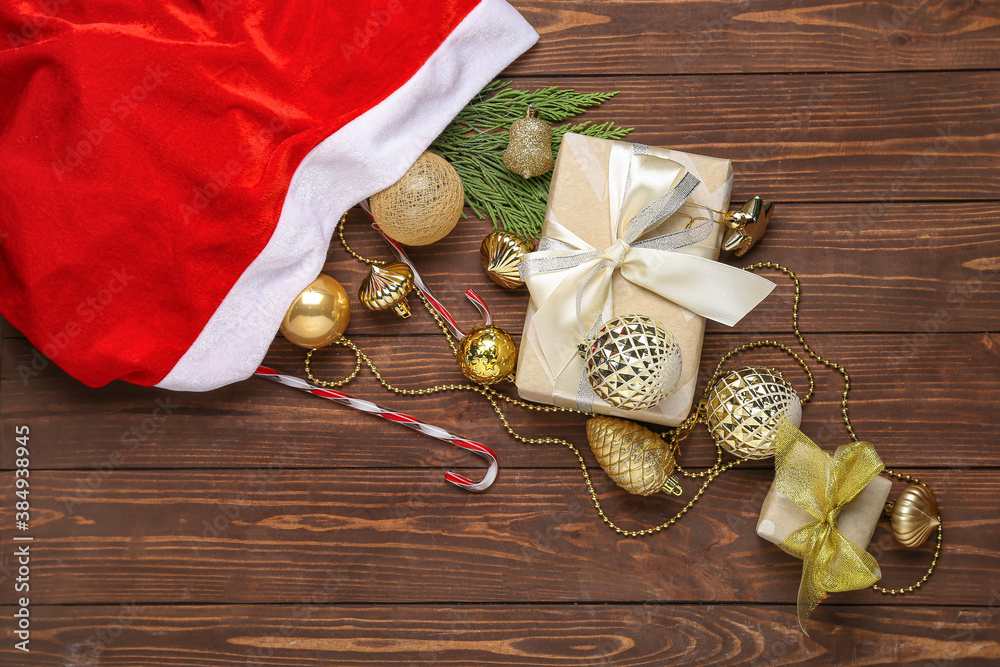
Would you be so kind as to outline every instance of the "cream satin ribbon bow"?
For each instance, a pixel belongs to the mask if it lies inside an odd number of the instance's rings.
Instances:
[[[612,149],[609,173],[609,186],[612,227],[612,245],[599,251],[550,218],[539,250],[528,254],[519,266],[536,310],[533,320],[542,354],[553,373],[558,377],[574,359],[578,345],[591,333],[595,325],[613,318],[611,279],[616,270],[626,279],[703,317],[733,326],[775,288],[772,281],[698,255],[692,246],[711,235],[714,223],[710,220],[694,227],[635,243],[636,239],[675,213],[701,181],[675,161],[647,154],[648,146],[617,142]]]

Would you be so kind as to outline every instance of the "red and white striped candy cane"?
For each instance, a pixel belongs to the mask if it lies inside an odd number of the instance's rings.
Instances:
[[[479,443],[453,435],[441,428],[423,422],[409,415],[387,409],[369,401],[352,397],[340,391],[319,387],[297,377],[283,374],[264,366],[260,366],[253,375],[266,379],[324,398],[405,426],[422,433],[476,454],[488,462],[488,469],[483,479],[479,482],[474,482],[462,475],[449,471],[444,475],[446,480],[468,491],[480,492],[488,488],[496,478],[498,471],[498,462],[496,456],[489,448]]]

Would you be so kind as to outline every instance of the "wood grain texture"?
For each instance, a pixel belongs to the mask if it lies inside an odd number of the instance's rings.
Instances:
[[[32,522],[31,594],[35,603],[296,603],[323,586],[336,603],[505,602],[619,602],[794,603],[802,564],[755,535],[756,518],[773,474],[763,470],[734,471],[719,478],[680,523],[664,533],[641,539],[622,538],[601,523],[578,471],[507,469],[487,493],[472,496],[445,483],[442,470],[290,470],[277,461],[267,468],[242,471],[38,471],[31,474]],[[944,550],[932,583],[913,596],[889,597],[867,590],[837,595],[842,604],[986,605],[992,589],[1000,589],[1000,510],[995,502],[996,474],[990,470],[921,470],[937,495],[946,527]],[[628,530],[659,523],[681,508],[682,499],[630,496],[602,476],[594,476],[606,512]],[[882,565],[886,585],[910,585],[927,570],[932,544],[913,551],[897,547],[883,526],[869,548]],[[12,508],[3,507],[0,558],[9,576],[13,565]],[[12,586],[2,586],[0,604],[16,600]],[[4,497],[14,497],[10,475],[4,478]],[[687,498],[695,488],[688,479]]]
[[[12,469],[14,426],[26,422],[32,429],[33,466],[39,469],[129,468],[256,467],[278,459],[287,467],[415,467],[470,464],[468,455],[437,441],[366,415],[256,378],[209,393],[176,393],[118,383],[97,390],[78,384],[52,365],[24,383],[19,369],[32,363],[33,349],[25,340],[4,340],[3,371],[0,375],[0,440],[3,444],[0,467]],[[997,433],[990,425],[1000,421],[1000,336],[994,334],[939,334],[909,341],[890,336],[827,334],[810,336],[815,349],[846,366],[852,376],[851,415],[858,434],[876,444],[886,464],[940,467],[996,466]],[[368,375],[345,387],[349,393],[410,414],[491,446],[507,467],[575,467],[575,459],[560,447],[529,446],[512,441],[484,398],[466,391],[458,395],[403,397],[386,392]],[[387,379],[407,389],[463,381],[442,337],[421,336],[404,341],[382,336],[359,339],[360,344],[379,365]],[[804,410],[804,429],[826,447],[841,444],[847,437],[840,416],[841,376],[814,364],[818,393]],[[513,406],[508,410],[515,428],[533,436],[561,435],[586,448],[585,417],[571,414],[538,415]],[[718,358],[748,337],[719,333],[709,334],[703,355],[699,395]],[[741,356],[732,366],[766,362],[785,369],[804,397],[808,384],[800,369],[780,352],[759,351]],[[282,371],[304,377],[303,352],[279,338],[265,361]],[[338,348],[316,355],[315,371],[323,378],[347,373],[347,351]],[[698,431],[683,460],[697,466],[715,459],[706,432]],[[770,468],[770,461],[750,465]]]
[[[846,3],[813,0],[793,3],[763,0],[650,2],[632,1],[565,2],[558,0],[532,0],[515,4],[542,35],[541,42],[507,70],[507,75],[576,75],[584,72],[599,76],[831,71],[862,71],[996,69],[1000,64],[1000,55],[995,46],[1000,33],[1000,6],[990,0],[922,3],[900,0]]]
[[[1000,659],[1000,626],[995,605],[975,608],[823,605],[811,621],[811,638],[795,631],[796,618],[793,606],[609,605],[580,604],[527,607],[522,605],[328,606],[319,604],[325,596],[321,589],[308,604],[294,605],[159,606],[131,602],[118,606],[44,606],[34,611],[38,633],[29,656],[13,650],[9,630],[0,631],[0,662],[27,667],[103,665],[107,667],[273,666],[277,667],[403,665],[461,665],[573,667],[580,665],[614,665],[637,667],[763,664],[790,667],[893,664],[916,665],[990,665]],[[7,617],[14,609],[0,607]]]

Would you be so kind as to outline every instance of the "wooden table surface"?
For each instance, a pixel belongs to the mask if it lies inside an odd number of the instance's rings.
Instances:
[[[541,34],[540,42],[505,73],[521,89],[555,85],[622,93],[587,117],[635,127],[636,141],[733,159],[736,174],[733,202],[759,194],[778,202],[769,235],[739,263],[777,261],[797,271],[803,283],[802,329],[817,351],[845,365],[852,377],[851,414],[859,436],[874,443],[888,466],[928,481],[941,502],[946,537],[938,571],[917,594],[891,598],[869,590],[834,595],[812,615],[810,638],[798,630],[794,607],[802,564],[754,535],[755,520],[773,472],[770,462],[751,463],[722,476],[680,523],[643,540],[620,537],[602,524],[590,501],[574,456],[560,446],[522,445],[508,436],[482,398],[470,393],[411,397],[392,396],[364,375],[348,391],[489,444],[500,455],[501,475],[486,494],[469,495],[442,480],[446,468],[481,474],[477,459],[436,441],[280,386],[254,379],[206,394],[181,394],[120,384],[92,390],[67,377],[6,324],[3,328],[0,409],[3,532],[0,536],[0,663],[12,665],[228,666],[233,665],[439,665],[996,664],[1000,659],[1000,435],[1000,5],[994,0],[855,2],[575,2],[536,0],[518,6]],[[411,389],[461,379],[443,338],[422,309],[407,321],[366,311],[355,302],[349,336],[367,351],[391,381]],[[498,324],[519,335],[527,296],[491,286],[479,267],[478,246],[491,224],[469,219],[444,241],[412,254],[431,287],[467,323],[476,319],[461,293],[472,286],[491,304]],[[13,649],[17,562],[13,537],[15,426],[31,431],[31,654]],[[734,329],[708,326],[699,392],[720,354],[743,341],[770,336],[790,343],[790,284],[778,274],[776,293]],[[585,453],[608,513],[630,529],[649,526],[676,512],[686,499],[626,497]],[[848,441],[840,420],[840,375],[817,367],[817,398],[805,407],[803,430],[829,449]],[[896,546],[882,521],[871,546],[889,586],[908,585],[920,577],[931,559],[932,544],[910,552]],[[511,423],[531,435],[562,435],[586,448],[583,417],[528,414],[514,408]],[[355,294],[365,271],[334,244],[326,269]],[[278,337],[266,360],[278,369],[301,375],[303,352]],[[359,215],[351,214],[348,232],[365,253],[387,256]],[[703,431],[683,453],[689,466],[709,464],[714,451]],[[319,353],[318,372],[332,378],[350,366],[341,350]],[[801,389],[805,379],[787,359],[761,351],[742,360],[784,367]]]

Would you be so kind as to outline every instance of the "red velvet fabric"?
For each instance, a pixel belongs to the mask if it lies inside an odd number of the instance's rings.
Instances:
[[[306,153],[333,132],[386,97],[408,80],[478,2],[467,0],[404,3],[400,0],[283,0],[279,2],[256,0],[34,0],[18,2],[0,0],[0,312],[48,357],[86,384],[97,387],[117,378],[144,385],[159,383],[192,343],[237,278],[264,247],[276,225],[289,180]]]

